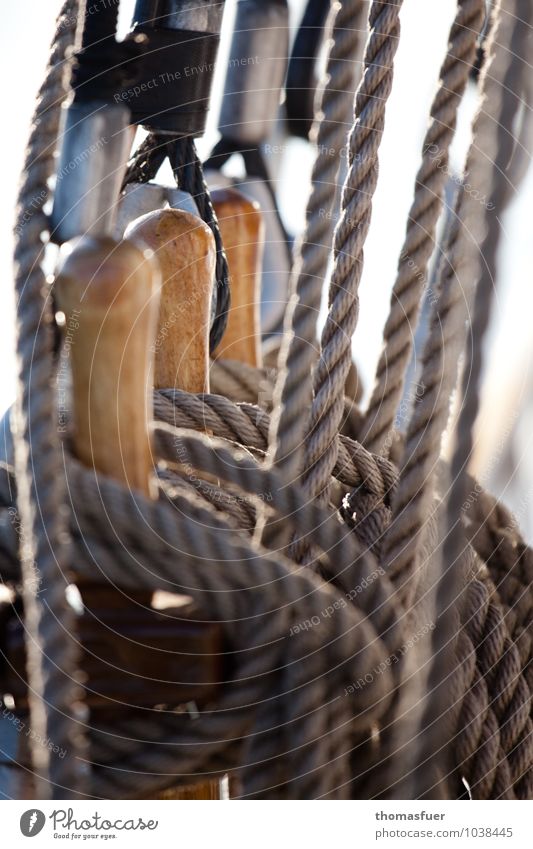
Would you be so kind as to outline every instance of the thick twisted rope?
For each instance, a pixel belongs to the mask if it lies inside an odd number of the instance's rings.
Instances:
[[[44,250],[40,235],[48,230],[48,222],[43,210],[49,196],[47,183],[54,170],[54,152],[59,129],[60,108],[65,96],[65,56],[75,37],[78,8],[77,0],[67,0],[60,13],[46,77],[39,93],[24,165],[24,178],[18,198],[17,219],[24,222],[26,210],[31,210],[25,224],[16,230],[15,265],[17,308],[16,344],[18,382],[16,403],[12,416],[17,484],[17,504],[23,533],[21,549],[31,723],[37,739],[48,739],[69,755],[63,759],[51,755],[48,747],[38,744],[32,746],[33,765],[40,779],[37,792],[40,798],[65,798],[83,786],[78,757],[80,743],[75,711],[80,692],[74,676],[78,655],[73,638],[74,616],[65,599],[70,561],[66,543],[67,531],[62,511],[61,452],[57,428],[55,394],[52,388],[55,378],[53,355],[52,306],[42,266]]]
[[[351,343],[358,316],[358,289],[362,274],[363,248],[370,225],[372,199],[377,183],[378,152],[384,129],[386,103],[392,87],[394,59],[399,42],[401,1],[384,3],[373,0],[369,15],[370,35],[365,51],[363,76],[355,97],[355,122],[348,141],[348,172],[343,189],[341,217],[334,233],[334,265],[329,288],[329,312],[321,341],[321,355],[313,374],[314,398],[312,404],[309,430],[305,444],[303,482],[308,496],[328,501],[331,474],[337,460],[337,436],[344,409],[344,389],[351,362]],[[385,721],[387,730],[383,744],[384,752],[382,770],[386,774],[395,736],[397,697],[403,672],[403,663],[395,671],[395,696],[391,710]],[[301,559],[310,556],[305,543],[300,545],[295,541],[294,555]]]
[[[511,157],[514,141],[512,129],[515,105],[512,99],[505,96],[506,91],[520,87],[524,72],[524,44],[531,15],[530,4],[523,0],[501,0],[492,10],[496,21],[493,31],[492,61],[487,63],[484,70],[484,96],[475,123],[476,155],[471,158],[469,171],[472,182],[481,185],[488,183],[492,188],[491,202],[485,207],[482,223],[482,238],[477,244],[478,263],[480,274],[475,293],[472,322],[469,331],[461,391],[462,403],[457,428],[456,444],[451,465],[451,485],[448,503],[449,531],[456,527],[461,513],[467,486],[465,471],[471,455],[473,443],[473,430],[479,407],[480,376],[483,362],[483,342],[490,318],[493,298],[497,252],[501,234],[501,221],[498,213],[506,204],[510,188],[506,174],[506,166]],[[450,546],[446,551],[448,564],[453,564],[462,547],[462,537],[449,533]],[[479,210],[471,208],[467,226],[479,215]],[[508,48],[497,49],[500,44],[509,44]],[[499,14],[501,18],[497,27]]]
[[[531,10],[528,0],[502,0],[494,5],[493,23],[488,45],[489,57],[482,74],[482,100],[474,124],[475,155],[469,157],[470,178],[473,185],[492,187],[491,200],[480,220],[479,209],[471,209],[466,223],[473,223],[473,235],[480,231],[476,244],[479,274],[467,347],[461,394],[462,404],[457,428],[456,443],[451,463],[451,479],[447,502],[447,530],[442,549],[442,568],[437,592],[438,625],[434,633],[434,659],[429,682],[432,694],[424,722],[434,732],[422,738],[424,760],[430,756],[435,737],[446,739],[446,716],[449,705],[450,677],[460,673],[453,658],[457,635],[455,612],[461,610],[461,596],[465,581],[463,573],[466,542],[462,522],[462,512],[467,492],[466,468],[472,451],[474,426],[479,406],[479,383],[482,365],[482,345],[490,317],[495,275],[497,253],[501,232],[500,212],[506,203],[509,189],[505,170],[513,149],[512,123],[515,103],[505,93],[519,88],[523,79],[525,46]],[[439,758],[444,775],[448,772],[450,751],[445,746]]]
[[[530,798],[533,787],[533,725],[531,719],[532,697],[523,669],[519,648],[509,635],[504,613],[497,597],[486,584],[474,580],[469,584],[464,611],[465,631],[476,657],[476,665],[473,680],[464,697],[454,749],[454,761],[467,779],[474,798]]]
[[[240,362],[227,359],[212,362],[210,372],[210,383],[212,391],[218,395],[223,395],[237,402],[246,402],[258,405],[270,413],[273,408],[277,409],[277,402],[273,399],[275,379],[279,370],[273,367],[268,367],[259,369]],[[359,398],[359,385],[357,373],[352,363],[352,369],[345,388],[344,409],[341,432],[357,440],[360,430],[362,415],[357,406]],[[391,446],[390,459],[395,463],[397,444]]]
[[[399,16],[402,0],[383,2],[373,1],[369,15],[370,34],[365,52],[363,77],[355,98],[355,123],[349,138],[349,168],[343,191],[341,217],[334,235],[334,267],[330,283],[329,312],[321,340],[321,355],[314,372],[314,394],[309,432],[305,443],[304,484],[312,497],[327,497],[329,479],[336,460],[336,438],[343,412],[344,388],[351,361],[351,343],[359,312],[358,289],[362,272],[364,243],[370,226],[372,198],[377,184],[378,152],[384,128],[386,103],[392,87],[394,57],[399,43],[400,27]]]
[[[144,714],[142,718],[121,719],[118,725],[94,731],[92,757],[95,764],[96,796],[129,797],[138,793],[140,786],[153,793],[172,785],[177,781],[186,782],[206,776],[213,776],[243,759],[240,747],[242,741],[234,737],[228,742],[227,734],[203,739],[201,752],[187,744],[190,739],[189,721],[159,712],[155,714]],[[485,628],[486,637],[475,638],[475,644],[481,652],[486,643],[486,662],[481,659],[482,671],[474,664],[459,695],[461,701],[466,687],[465,703],[455,747],[459,761],[471,786],[476,788],[476,797],[485,792],[504,798],[515,798],[510,789],[504,794],[502,789],[510,786],[507,777],[511,774],[507,759],[510,745],[519,752],[513,769],[520,778],[517,790],[519,797],[527,798],[529,772],[523,768],[531,763],[528,731],[521,718],[524,712],[524,694],[529,699],[529,689],[525,692],[521,683],[506,683],[507,656],[513,657],[513,648],[506,648],[500,638],[495,642],[492,636],[491,619]],[[195,440],[178,449],[183,435],[174,431],[158,430],[156,444],[158,455],[171,461],[184,456],[191,460],[191,469],[204,471],[209,478],[213,461],[210,456],[212,447],[218,459],[217,469],[227,469],[225,484],[235,491],[243,487],[251,499],[267,487],[274,489],[276,485],[264,471],[217,445],[210,445],[205,439]],[[491,673],[492,660],[496,657],[495,646],[502,644],[501,659],[492,678],[491,693],[514,691],[514,697],[507,703],[510,707],[504,712],[500,711],[498,720],[493,706],[479,701],[479,688],[486,692],[485,677]],[[93,523],[98,537],[102,529],[102,522],[110,522],[112,534],[122,540],[126,534],[125,525],[136,523],[133,514],[127,521],[115,515],[116,507],[111,499],[109,508],[102,505],[102,519]],[[362,783],[359,796],[368,786],[370,776],[358,746],[355,751],[354,773]],[[476,511],[476,522],[486,524],[484,517],[495,513],[494,501],[484,494],[479,503],[480,509]],[[276,784],[277,777],[266,792],[275,798],[290,797],[303,791],[300,785],[288,789]],[[94,532],[83,524],[80,544],[87,544],[92,553],[96,552]],[[220,717],[208,723],[208,735],[224,727],[224,720]],[[321,794],[316,783],[306,786],[305,798],[315,798]],[[182,496],[172,503],[187,516],[191,510],[182,507],[190,501]],[[302,515],[296,525],[304,529],[311,523],[317,524],[317,519]],[[343,734],[333,734],[334,745],[345,749],[347,744]],[[338,551],[331,551],[334,561],[346,564],[353,555],[342,555],[339,562]],[[478,786],[476,775],[493,775],[495,779]],[[286,514],[297,516],[302,506],[291,506],[283,508]],[[104,488],[99,494],[107,504],[106,482],[100,478],[99,486],[103,484]],[[481,726],[471,724],[472,712],[481,718]],[[104,543],[104,559],[110,556],[110,541]],[[214,527],[212,521],[207,518],[202,521],[202,528]],[[499,731],[509,724],[512,731],[511,737]],[[246,778],[247,794],[257,795]],[[498,516],[499,523],[509,524],[509,517]],[[245,727],[250,728],[250,715],[242,718]],[[326,704],[327,697],[317,697],[317,704]],[[335,778],[336,788],[347,783]],[[475,650],[470,642],[469,654],[475,657]],[[327,761],[327,773],[331,776],[331,761]],[[379,625],[386,634],[387,629],[383,620]],[[324,718],[327,726],[331,729],[331,719]],[[236,735],[240,726],[237,722],[233,727]],[[341,798],[339,788],[332,797]],[[336,702],[342,714],[343,702]],[[6,504],[10,495],[8,486],[6,490]],[[98,497],[95,493],[91,503],[97,503]],[[129,496],[125,492],[123,497],[127,504]],[[380,786],[388,786],[382,777]],[[187,552],[194,551],[187,542]],[[96,555],[95,562],[100,563],[100,555]],[[265,773],[263,769],[258,769],[257,775]],[[322,794],[327,796],[334,791],[329,790]],[[185,745],[188,758],[183,758]],[[266,760],[270,759],[269,752],[265,751]],[[473,604],[476,615],[479,605]],[[132,554],[128,537],[127,548]],[[80,511],[76,510],[76,516],[79,521]],[[379,764],[381,775],[384,764]],[[77,563],[84,558],[76,556]],[[270,716],[269,722],[278,722]],[[83,512],[83,499],[80,492],[81,503]],[[333,536],[339,532],[332,528]],[[259,734],[255,726],[253,735]],[[497,743],[492,745],[496,733]],[[217,716],[220,705],[217,699]],[[527,581],[527,571],[522,580]],[[76,495],[76,487],[70,490]],[[511,740],[511,744],[505,744],[505,740]],[[155,751],[152,743],[158,743]],[[215,526],[223,530],[218,522]],[[374,608],[382,606],[372,603]]]
[[[393,597],[392,587],[384,576],[378,581],[368,581],[369,575],[376,575],[376,564],[374,558],[359,547],[354,538],[337,520],[336,516],[313,502],[309,503],[300,489],[283,486],[283,480],[275,469],[262,467],[252,457],[221,442],[200,435],[184,434],[161,424],[156,431],[156,445],[158,456],[168,461],[188,465],[208,476],[217,475],[231,491],[245,491],[250,498],[265,500],[272,493],[272,505],[282,521],[288,523],[296,534],[304,535],[310,527],[314,528],[314,542],[326,556],[329,565],[323,564],[329,580],[349,593],[355,586],[363,588],[364,592],[356,595],[359,606],[363,606],[366,614],[391,649],[396,647],[401,633],[391,624],[395,619],[395,606],[390,604]]]
[[[528,669],[529,682],[533,685],[532,672],[529,662],[533,649],[533,599],[531,591],[533,584],[533,551],[526,544],[520,533],[516,518],[500,503],[477,483],[470,478],[469,487],[477,496],[471,500],[471,507],[463,514],[468,540],[482,559],[486,563],[500,599],[506,610],[506,620],[510,632],[520,649],[524,667]]]
[[[388,572],[408,608],[416,590],[415,574],[418,568],[418,559],[425,523],[430,514],[434,491],[435,476],[440,456],[442,436],[448,421],[451,395],[457,380],[457,362],[466,337],[465,321],[467,312],[464,293],[459,284],[459,268],[468,261],[469,251],[468,238],[462,223],[462,202],[465,195],[460,191],[445,242],[436,291],[436,300],[429,322],[429,330],[422,358],[422,369],[420,381],[424,391],[414,406],[408,427],[402,461],[400,465],[399,487],[393,502],[393,520],[387,534],[383,553]]]
[[[327,569],[329,579],[350,592],[356,586],[364,589],[365,610],[370,619],[377,617],[376,626],[386,640],[388,624],[394,619],[394,609],[390,603],[393,595],[391,586],[385,576],[368,586],[368,575],[376,575],[376,564],[372,556],[361,551],[350,531],[338,522],[334,514],[306,499],[305,494],[295,487],[285,487],[278,471],[261,465],[247,452],[215,439],[182,431],[161,423],[156,426],[154,448],[159,459],[184,468],[186,477],[201,472],[207,481],[214,478],[229,492],[244,492],[249,499],[267,503],[279,516],[281,520],[289,523],[295,533],[303,535],[313,526],[315,543],[326,555],[330,564]],[[390,484],[391,469],[386,465],[381,468],[365,462],[364,454],[357,474],[357,482],[382,493]],[[186,536],[179,551],[186,549]],[[219,559],[218,548],[211,559]],[[109,509],[114,515],[115,506],[110,504]],[[132,573],[131,580],[136,581],[139,577]],[[212,542],[202,540],[202,544],[208,546]],[[198,543],[191,550],[196,551]]]
[[[477,658],[471,674],[467,675],[457,698],[459,704],[465,698],[466,702],[459,723],[455,746],[461,766],[477,798],[489,798],[495,795],[507,798],[527,798],[531,788],[533,753],[529,715],[531,699],[527,676],[529,654],[524,658],[524,639],[515,645],[508,635],[506,623],[497,599],[491,599],[491,616],[480,614],[481,606],[477,602],[476,587],[480,583],[475,581],[469,586],[468,597],[472,600],[466,622],[472,641],[470,650]],[[238,469],[231,474],[234,485],[247,481],[247,476]],[[478,705],[479,731],[475,730],[469,717]],[[202,460],[194,459],[194,468],[208,469],[206,457]],[[488,688],[492,696],[485,706],[479,700]],[[246,489],[250,492],[258,492],[258,485],[249,481]],[[529,572],[525,571],[522,581],[526,583],[530,601]],[[489,766],[493,780],[488,781],[484,768]],[[229,458],[222,464],[231,470],[235,457],[230,463]],[[494,512],[494,502],[485,495],[484,502],[489,501],[490,509]],[[284,515],[295,515],[295,510],[284,508]],[[480,775],[485,774],[485,783],[478,788]],[[473,624],[480,615],[483,626]],[[309,521],[317,522],[306,518],[302,525],[304,529]],[[509,522],[509,518],[499,517],[499,521]],[[479,515],[484,515],[488,509],[486,505]],[[194,442],[193,451],[202,444]],[[368,774],[364,780],[368,785]],[[489,796],[478,795],[489,792]],[[495,732],[498,739],[494,741]]]
[[[476,55],[477,40],[485,17],[485,0],[460,0],[456,16],[450,32],[448,52],[440,72],[439,85],[431,110],[430,125],[424,141],[422,162],[416,178],[414,199],[409,214],[405,239],[399,261],[397,276],[392,292],[390,310],[383,334],[383,348],[377,369],[375,384],[365,417],[362,433],[362,442],[374,453],[387,452],[394,421],[402,394],[406,372],[412,351],[412,342],[427,276],[428,263],[435,247],[435,235],[447,179],[450,146],[455,134],[458,111]]]
[[[459,707],[463,702],[457,733],[453,741],[456,761],[476,798],[531,798],[533,754],[530,719],[531,689],[528,683],[528,669],[531,641],[525,641],[523,631],[515,645],[508,633],[506,619],[492,589],[490,600],[480,580],[474,580],[469,587],[470,610],[465,617],[468,634],[465,655],[461,660],[463,679],[459,689],[454,687],[453,697]],[[369,785],[368,763],[364,768],[358,751],[354,765],[354,775],[359,775],[363,783],[360,793],[367,793]],[[479,516],[495,514],[494,501],[485,494]],[[381,778],[377,786],[388,786],[383,777],[383,759],[378,765]],[[531,596],[527,570],[522,579],[528,585],[521,591]],[[490,607],[479,602],[479,591],[490,601]],[[498,516],[498,522],[508,524],[510,517]],[[207,468],[205,459],[193,466]],[[496,544],[489,550],[492,556],[499,550]],[[499,530],[499,546],[506,538],[504,529],[503,539]],[[396,765],[400,762],[400,753],[395,751]],[[531,621],[531,603],[527,622]],[[237,474],[237,480],[242,480],[241,474]],[[521,560],[528,554],[524,550]],[[492,527],[491,538],[495,535]]]
[[[269,461],[282,471],[288,481],[297,477],[301,470],[303,438],[306,424],[302,411],[310,408],[312,389],[308,378],[317,357],[316,344],[316,327],[331,246],[334,214],[333,206],[336,193],[341,151],[346,147],[356,79],[356,59],[360,37],[360,26],[365,0],[349,0],[340,4],[333,2],[332,9],[337,6],[328,61],[326,78],[317,96],[317,113],[312,132],[318,151],[312,174],[312,186],[306,212],[306,226],[296,252],[291,281],[293,296],[290,300],[286,317],[286,336],[280,352],[278,379],[274,394],[275,413],[271,422]]]
[[[269,416],[257,407],[249,404],[235,404],[222,396],[214,395],[194,395],[176,390],[163,390],[154,393],[154,409],[156,419],[178,428],[208,432],[213,435],[261,453],[266,452],[269,429]],[[380,499],[389,498],[396,485],[396,470],[390,461],[371,454],[359,444],[348,437],[340,435],[338,439],[338,457],[332,475],[342,483],[351,488],[364,486],[368,492]]]
[[[498,502],[473,481],[468,481],[476,495],[465,518],[468,539],[488,567],[501,609],[499,614],[518,653],[521,673],[525,678],[527,694],[533,693],[533,601],[531,589],[533,582],[533,552],[525,543],[519,532],[515,518]],[[517,798],[530,798],[533,794],[533,758],[532,749],[533,735],[529,732],[529,750],[522,743],[521,752],[522,769],[514,789]],[[508,753],[514,763],[517,759],[514,749]],[[512,713],[508,712],[510,721],[516,722]],[[473,781],[479,780],[472,771],[471,776]],[[498,692],[492,684],[491,693]],[[463,715],[467,708],[463,704]]]

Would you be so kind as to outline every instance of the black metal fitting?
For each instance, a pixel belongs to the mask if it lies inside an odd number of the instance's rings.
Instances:
[[[317,85],[317,61],[324,38],[324,31],[330,8],[330,0],[309,0],[294,42],[287,75],[285,108],[287,126],[290,134],[307,140],[314,118],[314,104]]]
[[[119,0],[105,0],[96,4],[86,6],[81,48],[76,54],[72,72],[71,86],[74,91],[74,99],[76,103],[100,101],[116,102],[116,96],[126,87],[133,84],[140,67],[139,60],[144,50],[144,38],[132,38],[123,42],[117,42],[116,34],[119,6]]]
[[[141,124],[156,133],[167,133],[175,137],[182,136],[198,137],[204,134],[208,113],[212,82],[218,53],[220,28],[224,3],[210,3],[200,0],[195,4],[185,3],[181,0],[138,0],[135,10],[131,38],[142,36],[144,44],[143,58],[134,85],[123,89],[119,99],[131,109],[133,123]]]

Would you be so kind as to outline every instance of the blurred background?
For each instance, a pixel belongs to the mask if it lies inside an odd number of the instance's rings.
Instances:
[[[476,440],[474,470],[484,486],[490,489],[510,507],[529,541],[533,543],[533,371],[533,335],[530,326],[533,303],[533,239],[532,235],[533,169],[528,168],[503,218],[503,242],[499,260],[499,278],[491,330],[487,345],[487,368],[483,404]],[[386,131],[380,155],[380,180],[373,207],[373,224],[365,247],[365,267],[361,288],[361,313],[353,348],[367,396],[380,350],[381,335],[402,242],[428,114],[456,5],[455,0],[405,0],[402,16],[402,37],[397,57],[393,92],[388,106]],[[25,0],[4,5],[0,55],[3,63],[5,124],[1,139],[3,188],[0,194],[0,270],[2,282],[0,301],[0,406],[2,413],[11,403],[15,394],[14,341],[14,307],[12,293],[12,234],[17,188],[35,95],[42,79],[60,0]],[[303,223],[313,151],[307,141],[292,139],[277,172],[275,182],[285,223],[290,233],[298,233]],[[472,89],[466,99],[452,156],[452,166],[460,173],[469,139],[469,125],[476,98]],[[220,94],[220,79],[215,86],[215,100],[210,129],[200,148],[206,156],[216,140],[216,101]],[[121,0],[121,30],[127,31],[135,0]],[[230,30],[236,0],[226,0],[225,45]],[[291,0],[293,28],[303,13],[304,1]]]

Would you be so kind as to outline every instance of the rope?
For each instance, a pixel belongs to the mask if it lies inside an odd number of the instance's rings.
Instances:
[[[387,651],[369,625],[372,620],[384,632],[383,623],[392,613],[386,599],[392,595],[385,583],[375,582],[357,597],[358,606],[364,605],[365,615],[352,604],[342,608],[340,617],[324,617],[323,610],[338,599],[334,589],[272,555],[251,548],[205,506],[182,497],[177,511],[146,501],[137,493],[133,496],[114,483],[72,464],[69,470],[69,488],[75,507],[76,564],[82,575],[94,575],[97,568],[118,586],[161,588],[185,593],[195,600],[200,620],[222,619],[229,645],[248,647],[235,656],[244,662],[234,686],[226,682],[215,714],[196,721],[191,734],[231,741],[233,724],[238,718],[238,706],[250,716],[251,705],[267,703],[271,735],[280,733],[269,704],[278,694],[271,670],[290,668],[290,695],[287,711],[300,719],[291,733],[291,750],[298,747],[293,734],[306,736],[307,717],[329,702],[321,685],[315,699],[306,692],[306,684],[319,679],[324,685],[332,674],[345,676],[345,681],[386,661]],[[216,468],[226,472],[225,480],[256,494],[277,483],[248,459],[200,436],[185,436],[168,428],[157,432],[168,439],[167,449],[158,441],[162,456],[176,456],[176,439],[194,469],[209,470],[217,457]],[[340,571],[351,589],[372,568],[365,558],[354,556],[354,538],[348,533],[339,539],[338,525],[291,493],[285,509],[295,530],[314,522],[318,529],[317,543],[326,551],[334,572]],[[375,684],[358,693],[354,714],[363,728],[387,706],[388,676],[376,676]],[[305,631],[304,639],[289,639],[290,627],[308,620],[318,625]],[[251,786],[269,781],[269,766],[264,762]],[[291,751],[291,768],[296,781],[299,774],[297,752]],[[315,758],[325,757],[311,730],[308,741],[315,740]],[[271,742],[266,748],[269,760],[278,747]],[[180,552],[180,573],[175,570],[175,553]],[[392,648],[398,630],[388,629]]]
[[[391,298],[390,312],[384,329],[383,348],[377,369],[375,384],[365,417],[362,440],[373,453],[387,452],[394,421],[403,390],[406,370],[410,360],[414,330],[416,326],[423,292],[427,279],[428,264],[434,249],[436,228],[441,211],[448,170],[450,146],[455,134],[458,111],[476,55],[477,40],[485,17],[485,0],[460,0],[450,34],[448,51],[440,73],[438,89],[431,110],[431,122],[424,141],[422,162],[416,178],[414,198],[409,214],[405,240],[400,256],[397,275]]]
[[[216,251],[216,266],[215,270],[216,286],[216,310],[210,336],[210,351],[216,350],[225,332],[230,304],[230,279],[227,260],[217,217],[211,199],[210,193],[204,175],[202,164],[198,156],[194,139],[188,138],[173,142],[173,154],[171,158],[171,162],[178,186],[193,196],[197,204],[200,216],[205,223],[209,226],[214,236]]]
[[[468,484],[473,486],[477,495],[468,514],[466,524],[468,539],[487,566],[502,609],[502,613],[507,630],[519,654],[519,662],[527,687],[521,690],[527,698],[533,691],[533,601],[531,591],[533,580],[533,553],[524,542],[517,528],[516,521],[502,505],[470,479]],[[510,749],[509,755],[513,762],[513,773],[517,782],[514,789],[517,798],[531,798],[533,794],[533,759],[527,745],[531,740],[533,732],[524,725],[520,749],[521,763],[519,767],[518,749]],[[473,784],[482,785],[479,760],[474,756],[471,769],[464,767],[468,780]],[[500,693],[502,689],[500,685],[490,691]],[[468,709],[468,702],[462,706],[464,715]],[[507,717],[513,722],[514,716],[507,710]],[[464,757],[472,753],[472,744]],[[459,764],[462,751],[456,758]]]
[[[429,683],[433,695],[427,709],[426,726],[433,726],[434,734],[442,737],[446,711],[449,706],[449,678],[456,668],[453,658],[457,632],[455,611],[461,612],[461,591],[463,584],[465,539],[461,516],[467,493],[466,467],[470,458],[473,442],[473,430],[479,406],[479,382],[482,365],[482,346],[490,315],[501,226],[499,212],[505,205],[509,189],[505,170],[513,149],[512,123],[514,112],[513,100],[505,96],[506,91],[519,89],[524,69],[524,56],[527,24],[532,12],[526,0],[503,0],[494,5],[488,59],[482,72],[482,100],[474,124],[474,142],[477,154],[469,157],[468,169],[473,185],[490,185],[492,189],[490,208],[486,207],[480,222],[479,209],[468,211],[467,224],[476,219],[482,235],[475,243],[480,271],[475,293],[472,323],[469,332],[461,395],[463,401],[458,421],[456,443],[451,463],[449,492],[447,498],[447,532],[443,542],[443,566],[437,589],[438,626],[434,634],[434,658]],[[446,764],[450,753],[446,746],[441,752],[441,763]],[[430,733],[423,742],[427,748],[431,746],[432,738]],[[494,45],[507,45],[495,51]]]
[[[207,395],[195,395],[175,390],[165,390],[154,394],[154,406],[156,419],[176,427],[206,432],[263,454],[266,450],[269,427],[269,415],[251,404],[234,404],[223,396]],[[389,497],[396,484],[396,472],[392,462],[371,454],[358,443],[348,437],[340,435],[338,439],[338,456],[336,465],[333,470],[333,476],[344,485],[353,488],[364,486],[367,491],[381,499]]]
[[[167,155],[167,149],[168,139],[164,137],[160,138],[154,133],[149,133],[139,146],[135,151],[128,165],[124,179],[124,187],[132,183],[148,183],[155,178]]]
[[[73,639],[74,615],[64,599],[70,564],[64,515],[60,508],[64,495],[61,482],[61,455],[57,429],[53,358],[52,307],[42,266],[44,250],[40,235],[49,228],[43,209],[49,197],[47,181],[53,174],[55,145],[59,130],[60,108],[66,94],[66,55],[74,41],[78,7],[76,0],[67,0],[60,12],[46,76],[38,97],[24,163],[24,178],[18,197],[17,220],[23,220],[24,211],[32,209],[27,223],[16,231],[15,274],[18,319],[16,329],[17,370],[18,374],[17,399],[12,415],[17,485],[17,506],[24,544],[19,548],[22,566],[31,723],[37,739],[48,739],[70,755],[65,758],[52,757],[48,748],[39,744],[31,745],[32,763],[40,781],[37,790],[40,798],[65,798],[83,786],[78,754],[80,750],[79,729],[76,722],[76,706],[80,693],[74,672],[78,661],[78,651]]]
[[[394,519],[388,532],[384,547],[384,556],[388,572],[408,608],[417,589],[416,575],[419,565],[419,550],[423,539],[425,526],[434,496],[435,472],[438,466],[442,437],[448,421],[451,395],[457,380],[457,368],[458,356],[466,337],[464,297],[459,282],[460,269],[469,255],[468,239],[462,221],[464,193],[459,191],[445,245],[436,288],[435,305],[429,320],[429,328],[426,345],[422,357],[422,369],[420,379],[423,390],[414,407],[409,423],[400,471],[400,481],[393,505]]]
[[[519,646],[524,666],[527,666],[533,646],[533,600],[530,590],[533,583],[533,553],[524,541],[519,531],[516,520],[505,507],[470,478],[468,484],[477,497],[472,501],[472,507],[465,515],[467,538],[482,560],[486,563],[499,597],[506,609],[506,619],[510,633]],[[529,676],[533,669],[528,669]]]
[[[356,94],[355,107],[355,123],[349,138],[349,169],[343,191],[341,217],[334,234],[334,267],[330,282],[329,297],[330,309],[321,338],[321,355],[314,372],[314,393],[308,437],[305,442],[304,484],[312,497],[326,497],[329,479],[336,460],[336,437],[343,412],[344,387],[351,360],[351,342],[358,318],[358,289],[362,273],[363,247],[370,224],[372,199],[377,183],[378,152],[384,128],[386,103],[392,87],[394,58],[399,42],[400,28],[399,15],[402,1],[380,2],[373,0],[369,16],[370,33],[365,52],[363,78]]]
[[[335,182],[338,163],[324,162],[321,138],[340,152],[355,38],[356,3],[346,2],[338,9],[329,61],[330,77],[322,93],[324,121],[315,127],[319,149],[305,235],[293,276],[294,293],[273,404],[269,393],[272,374],[220,361],[212,366],[213,381],[228,393],[193,396],[172,390],[154,392],[153,450],[159,497],[155,502],[81,466],[60,442],[55,423],[54,358],[51,303],[46,290],[39,237],[48,222],[33,198],[46,196],[64,91],[64,57],[73,40],[77,5],[71,0],[64,6],[29,145],[18,219],[32,205],[32,216],[20,231],[16,252],[18,309],[19,396],[14,416],[15,470],[4,464],[0,471],[0,577],[23,589],[32,729],[67,751],[67,758],[51,759],[47,747],[33,746],[43,797],[86,793],[95,798],[145,798],[234,770],[241,798],[331,798],[421,796],[456,797],[463,776],[476,798],[531,798],[533,794],[533,729],[531,717],[533,633],[532,557],[505,510],[465,476],[477,410],[482,341],[488,320],[500,225],[497,214],[469,217],[465,191],[458,200],[441,269],[439,291],[423,365],[427,391],[409,423],[400,472],[390,460],[340,433],[352,335],[358,318],[358,290],[399,28],[400,2],[372,3],[363,77],[357,93],[341,219],[335,233],[328,317],[314,379],[310,437],[302,450],[309,398],[310,353],[316,329],[317,281],[325,275],[327,233],[316,221],[318,203],[334,203],[323,187]],[[125,704],[113,719],[94,711],[88,731],[88,752],[79,738],[73,616],[65,601],[65,581],[108,581],[125,591],[168,590],[192,597],[197,622],[220,622],[225,657],[220,687],[192,721],[177,704],[140,710]],[[491,180],[493,207],[499,215],[506,201],[505,172],[513,139],[509,130],[516,100],[503,95],[521,81],[528,11],[526,0],[499,0],[482,77],[483,100],[466,169],[480,185]],[[462,316],[455,274],[463,284],[472,270],[456,262],[466,251],[465,230],[475,238],[479,278],[463,391],[460,436],[452,465],[451,496],[433,486],[449,391],[454,382]],[[460,2],[427,141],[447,147],[481,15],[480,3]],[[162,147],[155,135],[141,145],[126,179],[147,180],[169,152],[179,180],[210,206],[191,139]],[[422,167],[411,217],[432,243],[442,188]],[[415,667],[424,655],[406,652],[421,617],[434,613],[427,599],[438,576],[437,618],[429,681]],[[448,534],[440,567],[437,514],[425,522],[431,495],[448,501]],[[466,485],[477,487],[471,511],[461,510]],[[262,545],[256,530],[258,516],[266,517],[268,546]],[[416,704],[422,682],[425,713]],[[11,520],[15,497],[21,523]]]
[[[328,57],[326,78],[316,97],[317,113],[311,135],[317,146],[317,155],[312,174],[312,186],[306,212],[306,227],[296,250],[291,280],[291,296],[286,318],[285,344],[280,352],[279,373],[274,395],[276,414],[272,420],[269,461],[282,471],[289,482],[300,474],[305,421],[300,411],[310,408],[311,398],[309,375],[316,360],[316,328],[323,284],[328,265],[334,217],[333,210],[341,152],[345,147],[348,133],[347,123],[352,107],[356,75],[355,61],[360,39],[360,18],[366,0],[350,0],[341,4],[332,2],[332,14],[336,10],[332,28],[332,39]]]
[[[524,675],[519,649],[509,636],[504,613],[498,598],[483,582],[473,580],[469,585],[465,601],[465,637],[470,640],[469,649],[477,659],[472,682],[468,682],[459,720],[460,733],[456,737],[454,749],[454,761],[468,782],[475,799],[503,798],[530,798],[533,787],[533,758],[532,753],[533,725],[531,719],[531,690]]]

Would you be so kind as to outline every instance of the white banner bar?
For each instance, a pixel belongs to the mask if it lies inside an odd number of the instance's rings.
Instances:
[[[4,801],[1,813],[3,846],[11,847],[56,847],[67,844],[126,847],[142,847],[202,849],[297,849],[311,847],[318,849],[367,849],[371,846],[437,849],[441,847],[507,847],[515,849],[533,849],[533,802],[445,802],[441,803],[413,802],[234,802],[228,805],[214,806],[212,802],[162,801],[141,801],[34,802]],[[27,843],[34,837],[35,844]]]

